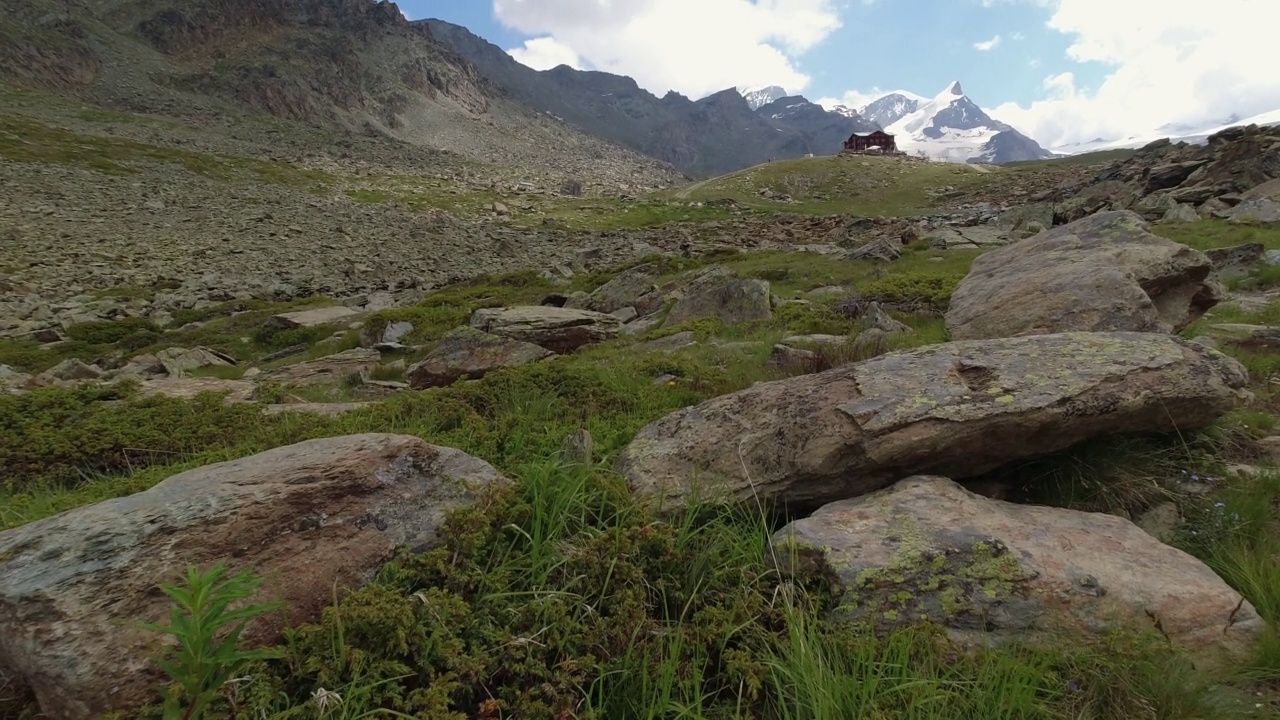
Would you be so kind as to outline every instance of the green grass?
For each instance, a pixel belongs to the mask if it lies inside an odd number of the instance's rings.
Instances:
[[[1252,227],[1215,219],[1208,219],[1192,223],[1173,223],[1152,225],[1152,230],[1155,234],[1200,250],[1205,250],[1228,247],[1249,243],[1261,243],[1267,250],[1280,249],[1280,228]]]
[[[190,401],[133,397],[130,387],[39,390],[0,398],[0,528],[12,527],[88,503],[144,490],[176,472],[312,438],[364,432],[406,433],[486,459],[517,483],[451,518],[437,550],[398,556],[365,588],[340,595],[316,622],[290,629],[275,660],[256,662],[235,685],[236,709],[221,705],[220,718],[360,717],[376,709],[434,718],[789,720],[864,717],[878,720],[1198,718],[1208,720],[1269,717],[1253,703],[1280,698],[1280,636],[1273,629],[1253,663],[1218,677],[1200,674],[1149,629],[1120,628],[1095,643],[1072,637],[1041,645],[963,650],[929,625],[873,635],[832,619],[837,592],[823,572],[782,576],[768,549],[776,519],[742,509],[702,508],[662,518],[632,500],[611,462],[640,428],[678,408],[790,373],[764,367],[772,343],[791,333],[857,334],[861,321],[836,311],[840,298],[779,306],[770,320],[730,327],[705,319],[440,389],[399,394],[344,416],[263,415],[258,404],[227,405],[211,394]],[[1109,438],[1014,468],[1015,480],[1042,502],[1113,512],[1135,512],[1170,496],[1167,484],[1184,470],[1222,476],[1230,454],[1277,424],[1266,402],[1234,413],[1207,432],[1173,437]],[[784,299],[832,284],[886,304],[915,331],[892,341],[893,348],[945,341],[939,310],[977,252],[937,251],[913,245],[892,265],[798,253],[725,254],[711,260],[663,259],[661,283],[715,261],[749,277],[766,278]],[[1280,475],[1226,482],[1205,499],[1179,500],[1189,521],[1176,542],[1211,565],[1280,627]],[[399,319],[415,323],[410,342],[427,345],[482,307],[537,302],[551,292],[591,291],[616,270],[581,275],[559,289],[532,272],[480,278],[431,293],[417,306],[382,311],[367,319],[373,329]],[[269,331],[263,321],[286,306],[248,300],[193,312],[180,319],[203,326],[161,335],[164,342],[257,352],[328,337],[333,330]],[[703,343],[670,355],[635,352],[635,344],[684,329],[693,330]],[[570,465],[560,459],[563,440],[582,427],[594,437],[594,463]],[[111,336],[120,344],[133,334],[94,324],[67,346],[84,351]],[[322,400],[347,399],[360,389],[345,386],[273,390]],[[355,345],[354,331],[287,362]],[[344,701],[322,713],[315,698],[337,692]],[[720,348],[712,341],[746,341],[743,349]],[[208,370],[208,375],[233,377],[241,368]],[[380,369],[378,379],[401,378],[400,371]],[[158,718],[156,707],[126,716]]]
[[[952,163],[931,163],[895,157],[848,157],[834,156],[781,161],[711,180],[687,192],[687,200],[732,199],[744,207],[774,211],[810,214],[846,214],[872,216],[900,216],[926,213],[940,206],[939,196],[948,192],[981,185],[987,176],[969,167]],[[791,196],[795,202],[791,203],[765,199],[758,194],[763,188]],[[660,193],[657,197],[678,198],[685,192],[678,188]]]
[[[1098,151],[1045,160],[1021,161],[1006,163],[1002,167],[1016,169],[1042,169],[1063,166],[1104,164],[1128,159],[1137,152],[1133,149],[1115,149]]]
[[[240,156],[197,152],[164,147],[100,135],[82,135],[17,114],[0,112],[0,157],[9,162],[57,164],[89,168],[108,175],[127,175],[136,172],[136,165],[144,163],[166,163],[179,165],[190,172],[216,180],[278,184],[318,192],[324,192],[334,180],[328,173],[297,167],[290,164]]]

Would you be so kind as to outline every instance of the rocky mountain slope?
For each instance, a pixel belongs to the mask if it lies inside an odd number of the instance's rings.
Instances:
[[[954,82],[931,100],[916,103],[916,108],[887,126],[885,130],[895,135],[898,147],[908,152],[922,152],[935,159],[957,162],[1001,163],[1050,158],[1052,154],[1008,124],[993,119],[964,94],[959,82]],[[905,109],[908,105],[895,98],[890,106]]]
[[[660,98],[639,87],[632,78],[601,72],[576,70],[565,65],[539,72],[517,62],[499,47],[454,24],[431,20],[424,22],[431,32],[476,66],[484,76],[530,106],[561,119],[585,131],[667,162],[695,177],[715,176],[776,159],[802,156],[808,153],[835,154],[851,132],[873,129],[873,125],[860,118],[831,113],[801,98],[782,98],[755,109],[736,89],[728,89],[694,101],[672,91]],[[776,107],[783,99],[796,108]]]
[[[904,117],[916,111],[922,103],[928,102],[927,98],[905,91],[895,91],[879,98],[856,110],[858,114],[879,125],[883,128],[892,125]]]
[[[481,76],[473,66],[433,38],[428,27],[407,22],[394,3],[357,0],[207,0],[178,4],[163,0],[109,0],[69,4],[53,0],[5,0],[0,29],[0,80],[65,96],[103,108],[175,118],[198,131],[203,143],[273,156],[311,152],[341,142],[346,156],[413,167],[462,160],[529,170],[553,169],[564,179],[573,177],[594,188],[597,178],[615,192],[624,186],[656,187],[679,179],[671,168],[586,135],[527,108]],[[163,143],[172,133],[152,132],[153,139]]]

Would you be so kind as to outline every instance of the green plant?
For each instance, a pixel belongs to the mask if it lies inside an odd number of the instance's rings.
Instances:
[[[231,610],[232,604],[251,597],[262,581],[247,570],[226,578],[227,568],[220,563],[205,571],[189,565],[184,586],[164,584],[161,588],[173,601],[168,625],[144,624],[148,629],[169,634],[177,638],[178,644],[166,658],[158,659],[157,664],[178,686],[178,692],[170,692],[165,699],[164,719],[198,720],[209,710],[222,688],[246,663],[278,657],[279,649],[240,650],[238,646],[246,625],[255,618],[284,606],[281,602],[252,604]]]

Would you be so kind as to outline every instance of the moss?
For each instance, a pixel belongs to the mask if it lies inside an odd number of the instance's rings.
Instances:
[[[959,537],[936,541],[925,538],[913,517],[896,517],[883,539],[897,547],[888,563],[860,570],[844,590],[833,615],[846,623],[877,625],[889,619],[889,613],[902,622],[934,622],[953,627],[967,627],[979,624],[990,608],[1018,598],[1029,576],[1002,542],[993,538]]]

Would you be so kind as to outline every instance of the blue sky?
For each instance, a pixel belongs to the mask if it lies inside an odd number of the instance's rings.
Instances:
[[[1275,0],[1214,0],[1215,14],[1193,13],[1162,0],[401,0],[400,7],[409,18],[435,17],[465,26],[539,70],[560,63],[628,75],[659,96],[672,89],[694,98],[735,85],[778,84],[818,102],[859,105],[888,90],[904,89],[931,97],[956,79],[974,101],[1048,145],[1153,132],[1164,123],[1208,124],[1233,113],[1243,117],[1280,107],[1280,73],[1271,72],[1273,39],[1266,23],[1241,22]]]

